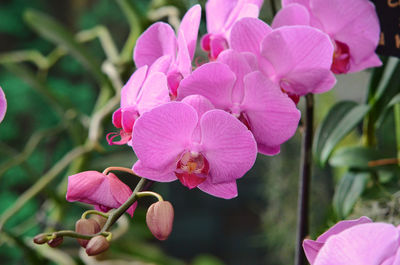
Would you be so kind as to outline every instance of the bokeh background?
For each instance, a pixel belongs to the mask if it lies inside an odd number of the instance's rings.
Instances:
[[[152,187],[174,205],[176,214],[173,233],[166,242],[157,242],[145,226],[145,212],[151,201],[141,201],[133,219],[125,217],[118,224],[117,238],[108,252],[97,260],[85,258],[75,240],[67,239],[59,249],[33,245],[31,240],[34,235],[43,231],[70,229],[88,205],[65,202],[66,177],[82,170],[102,170],[110,165],[132,167],[136,158],[129,146],[107,146],[105,134],[114,130],[109,111],[98,128],[99,146],[75,158],[54,177],[49,178],[49,170],[71,150],[86,143],[92,114],[111,99],[113,92],[106,86],[115,86],[115,82],[104,81],[97,71],[104,72],[110,62],[123,83],[134,70],[131,50],[138,35],[152,23],[160,20],[176,24],[190,6],[199,3],[204,7],[205,1],[185,0],[74,0],[65,1],[27,0],[0,0],[0,82],[9,103],[5,119],[0,125],[0,222],[3,226],[0,232],[0,264],[94,264],[239,265],[285,265],[293,263],[294,251],[300,145],[300,133],[282,146],[281,154],[274,157],[259,156],[253,169],[238,182],[240,196],[228,201],[212,197],[197,190],[188,190],[177,182],[168,184],[156,184]],[[311,210],[311,235],[315,236],[337,220],[332,209],[331,202],[338,174],[328,166],[323,169],[315,166],[313,176]],[[358,102],[364,102],[370,71],[341,77],[333,91],[316,97],[316,125],[320,122],[332,105],[340,99],[352,99]],[[269,23],[280,3],[265,0],[260,17]],[[37,14],[46,14],[62,25],[63,31],[37,18]],[[120,56],[114,58],[107,37],[110,36]],[[118,175],[132,187],[137,180],[128,175]],[[73,35],[78,45],[58,45]],[[375,216],[386,216],[362,204],[363,210]],[[343,141],[343,146],[356,140],[357,130]],[[203,12],[200,36],[206,32]],[[17,209],[6,221],[4,217],[11,208]],[[66,39],[51,36],[51,30],[55,30]],[[201,58],[206,56],[199,50],[197,56]],[[45,178],[46,185],[36,187]],[[92,64],[82,63],[89,58]]]

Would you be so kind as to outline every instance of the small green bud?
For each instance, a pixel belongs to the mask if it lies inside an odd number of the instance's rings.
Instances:
[[[93,219],[81,219],[77,221],[75,225],[75,231],[78,233],[86,235],[92,235],[98,233],[101,229],[99,224]],[[89,241],[90,240],[81,239],[77,239],[78,243],[83,247],[85,248],[87,245]]]
[[[86,247],[86,253],[90,256],[92,256],[100,254],[104,252],[108,249],[110,245],[106,238],[103,236],[99,235],[92,238],[88,243]]]
[[[173,222],[174,216],[174,211],[173,207],[171,203],[167,201],[159,201],[152,204],[149,208],[146,215],[146,222],[149,229],[156,238],[160,240],[166,240],[172,231]]]

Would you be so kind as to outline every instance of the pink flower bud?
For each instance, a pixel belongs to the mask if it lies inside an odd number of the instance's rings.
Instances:
[[[52,239],[46,243],[48,244],[48,245],[53,248],[57,247],[63,243],[63,237],[55,237],[57,238]]]
[[[49,238],[47,234],[40,234],[36,235],[33,239],[34,243],[37,244],[43,244],[48,242]]]
[[[170,234],[172,230],[174,215],[174,211],[173,207],[171,203],[167,201],[160,201],[152,204],[149,208],[147,212],[146,218],[146,222],[149,229],[155,237],[159,240],[166,240]]]
[[[103,236],[99,235],[99,236],[94,237],[90,240],[86,247],[86,253],[90,256],[98,255],[99,254],[106,251],[109,247],[110,245],[106,238]]]
[[[99,223],[93,219],[81,219],[77,221],[75,225],[75,231],[78,233],[84,234],[85,235],[89,235],[98,233],[101,229]],[[87,245],[89,241],[90,240],[78,239],[77,238],[78,243],[83,247],[85,248]]]

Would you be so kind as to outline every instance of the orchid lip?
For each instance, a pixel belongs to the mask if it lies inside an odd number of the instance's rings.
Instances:
[[[207,160],[201,153],[194,151],[190,151],[182,154],[181,158],[177,163],[177,168],[176,166],[175,174],[182,184],[190,189],[196,187],[206,180],[207,176],[209,172],[209,164]]]

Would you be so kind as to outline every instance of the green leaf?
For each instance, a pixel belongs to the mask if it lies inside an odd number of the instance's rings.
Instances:
[[[85,47],[76,41],[73,35],[54,19],[40,12],[33,10],[29,10],[24,13],[24,18],[28,25],[32,27],[36,32],[44,38],[64,48],[76,59],[92,72],[98,82],[102,84],[109,82],[105,75],[101,72],[100,64],[94,56],[87,51],[86,47]]]
[[[368,162],[374,160],[379,160],[382,156],[375,150],[370,148],[357,146],[358,147],[347,147],[341,148],[335,152],[329,160],[329,164],[332,166],[341,167],[345,167],[361,169],[368,169]]]
[[[342,101],[333,106],[321,124],[316,133],[313,146],[314,146],[313,151],[315,159],[319,162],[321,166],[325,165],[331,153],[335,147],[350,131],[354,129],[357,125],[369,111],[370,107],[366,105],[357,105],[357,103],[350,101]]]
[[[379,117],[376,123],[376,127],[379,128],[381,128],[380,127],[384,121],[389,111],[395,104],[400,103],[400,93],[398,94],[392,98],[392,99],[387,105]]]
[[[333,203],[334,209],[340,219],[345,219],[351,212],[355,204],[363,192],[366,186],[367,180],[368,182],[369,173],[361,172],[353,172],[349,171],[341,179],[337,188],[333,199]]]

